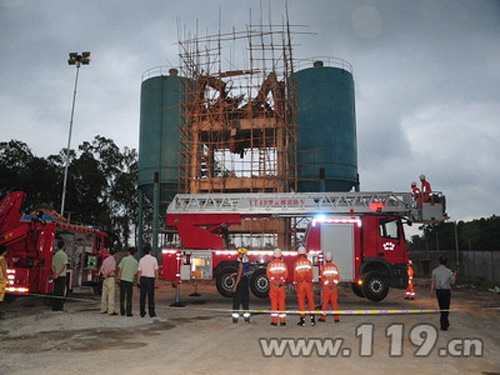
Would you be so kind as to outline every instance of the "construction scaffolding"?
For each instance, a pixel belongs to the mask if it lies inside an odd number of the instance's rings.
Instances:
[[[277,193],[297,191],[297,111],[290,25],[286,20],[282,25],[248,25],[244,31],[194,37],[179,41],[179,52],[183,81],[182,116],[180,136],[181,149],[179,175],[180,184],[188,194],[212,193]],[[255,235],[266,242],[254,246],[287,246],[291,234],[289,218],[270,221],[251,220],[237,227],[231,227],[231,232],[241,236],[240,246],[253,244]],[[243,53],[241,57],[236,58],[237,52]]]

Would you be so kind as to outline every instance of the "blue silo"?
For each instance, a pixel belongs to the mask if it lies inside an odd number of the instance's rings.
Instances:
[[[161,70],[157,68],[146,72],[144,76],[153,76],[142,81],[141,93],[139,154],[139,171],[138,184],[140,189],[149,200],[153,201],[154,174],[158,172],[159,182],[160,201],[164,202],[172,199],[179,190],[180,139],[179,134],[181,119],[181,103],[184,89],[183,84],[183,79],[178,76],[176,69],[169,69],[169,75],[163,75]]]
[[[349,191],[354,187],[359,189],[358,175],[354,85],[353,74],[344,68],[350,64],[344,63],[344,67],[327,67],[320,61],[316,61],[313,67],[297,71],[295,75],[296,89],[298,101],[298,188],[300,192],[308,192],[327,191],[336,192]]]

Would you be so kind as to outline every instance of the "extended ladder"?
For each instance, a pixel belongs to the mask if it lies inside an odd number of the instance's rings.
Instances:
[[[360,214],[377,212],[387,214],[409,215],[413,208],[412,193],[378,192],[350,192],[346,193],[271,193],[249,194],[177,194],[167,209],[167,214],[180,213],[200,214],[217,213],[229,213],[285,215],[294,215],[337,214]]]
[[[202,214],[235,213],[250,215],[297,216],[311,216],[323,214],[349,215],[375,213],[390,215],[407,216],[411,221],[424,222],[437,222],[445,220],[446,216],[445,211],[444,196],[439,192],[432,192],[437,201],[430,203],[424,203],[422,208],[416,207],[412,194],[408,192],[345,192],[341,193],[268,193],[196,194],[177,194],[167,209],[167,214]]]

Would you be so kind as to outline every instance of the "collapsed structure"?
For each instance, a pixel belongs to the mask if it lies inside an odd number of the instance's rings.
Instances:
[[[139,241],[152,230],[153,248],[158,248],[158,237],[164,245],[175,240],[175,232],[161,226],[159,218],[177,193],[197,194],[214,193],[273,193],[327,191],[348,191],[358,186],[356,137],[352,69],[346,61],[327,59],[328,67],[321,60],[303,70],[295,71],[303,62],[293,58],[292,27],[286,21],[282,25],[248,25],[245,31],[186,38],[179,42],[180,67],[171,69],[155,68],[146,72],[143,78],[141,101],[141,126],[139,167],[140,207],[152,211],[152,224],[139,222]],[[294,240],[299,229],[295,219],[279,218],[264,220],[256,219],[230,228],[233,245],[259,248],[286,247],[295,246]],[[140,219],[148,216],[141,210]],[[243,52],[242,59],[236,56]],[[158,236],[162,232],[168,236]]]

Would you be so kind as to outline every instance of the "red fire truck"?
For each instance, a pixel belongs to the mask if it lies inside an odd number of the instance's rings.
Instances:
[[[350,283],[356,295],[375,301],[385,299],[390,287],[406,288],[408,255],[403,223],[431,223],[445,220],[445,197],[439,192],[434,192],[432,201],[417,205],[411,193],[377,192],[354,192],[350,193],[293,193],[177,195],[167,209],[166,226],[175,228],[181,244],[163,249],[163,278],[178,283],[189,280],[215,280],[219,293],[227,297],[231,296],[237,264],[237,250],[227,241],[228,227],[242,225],[247,220],[269,220],[285,218],[302,224],[297,233],[303,233],[303,238],[295,242],[295,247],[302,244],[307,248],[309,257],[315,267],[316,280],[323,255],[327,251],[332,253],[334,263],[339,267],[343,283]],[[265,270],[267,263],[272,259],[273,249],[250,248],[249,257],[254,269],[250,282],[252,294],[264,298],[268,295],[269,285]],[[296,249],[281,249],[290,270],[297,256]]]
[[[6,298],[12,300],[17,296],[35,293],[53,293],[53,283],[51,266],[53,254],[59,240],[64,240],[67,248],[68,261],[66,278],[68,291],[83,286],[93,287],[96,292],[99,288],[98,277],[98,267],[103,259],[110,254],[106,251],[105,244],[108,237],[106,233],[89,226],[71,224],[55,212],[40,211],[29,214],[23,214],[23,206],[27,194],[18,191],[7,195],[0,203],[0,243],[7,247],[6,257],[8,265],[7,276]]]

